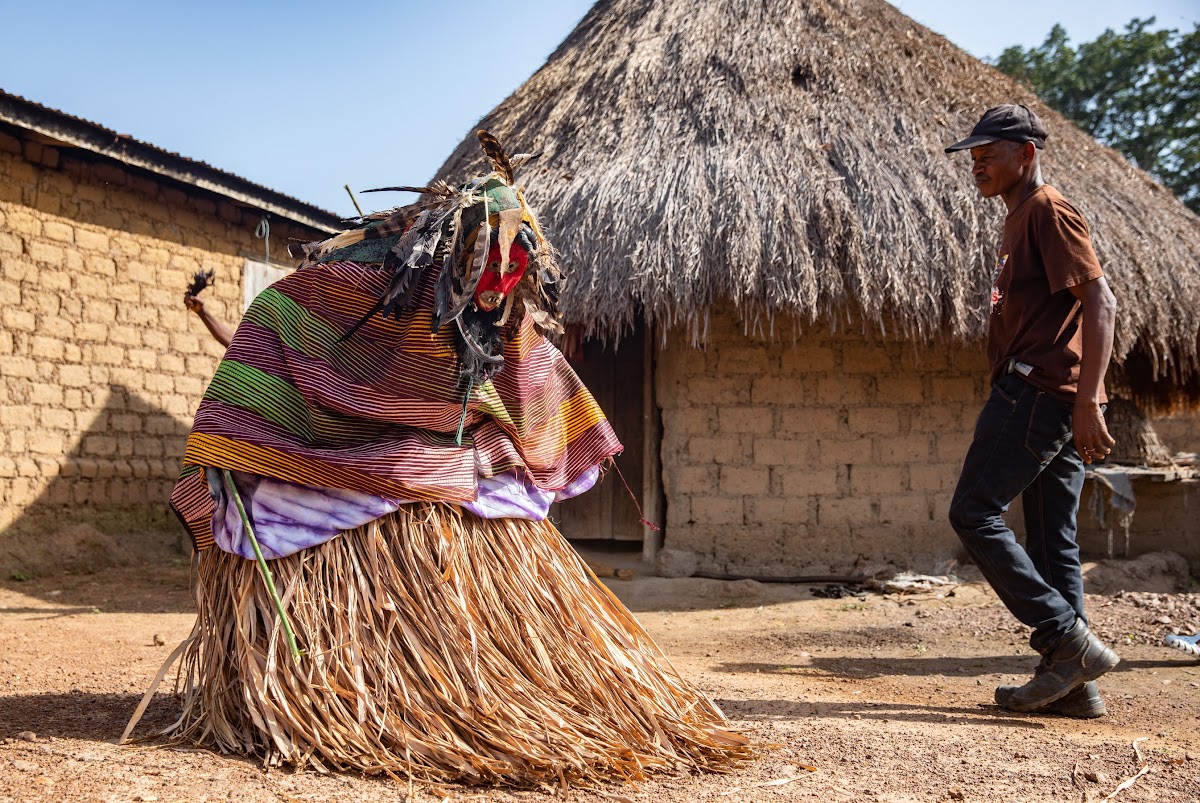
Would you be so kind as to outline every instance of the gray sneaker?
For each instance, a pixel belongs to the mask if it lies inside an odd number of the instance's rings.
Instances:
[[[1095,681],[1088,681],[1061,698],[1037,710],[1036,713],[1050,713],[1073,718],[1086,719],[1098,718],[1107,714],[1107,708],[1100,695]],[[1013,695],[1020,687],[1016,686],[1000,686],[995,689],[995,703],[1007,709]]]
[[[1075,626],[1044,656],[1042,669],[1028,683],[1015,689],[1008,697],[1005,707],[1013,711],[1028,712],[1040,709],[1066,696],[1089,681],[1095,680],[1116,666],[1120,660],[1116,653],[1093,635],[1082,620],[1076,620]]]

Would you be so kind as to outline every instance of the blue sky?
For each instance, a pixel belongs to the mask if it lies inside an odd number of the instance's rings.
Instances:
[[[479,0],[364,0],[352,6],[312,0],[212,0],[208,2],[90,2],[64,0],[50,5],[11,2],[3,7],[4,42],[0,49],[0,89],[89,120],[228,171],[343,215],[354,213],[342,184],[358,189],[427,180],[472,125],[532,74],[589,9],[590,0],[522,0],[518,4]],[[892,0],[904,12],[980,58],[997,56],[1007,45],[1037,46],[1056,22],[1064,25],[1075,43],[1092,39],[1106,28],[1122,29],[1133,16],[1156,16],[1161,26],[1190,29],[1200,18],[1198,0],[1014,0],[986,5],[940,0]],[[497,42],[483,62],[478,41]]]

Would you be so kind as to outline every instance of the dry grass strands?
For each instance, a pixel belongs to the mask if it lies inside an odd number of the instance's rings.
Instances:
[[[1133,402],[1114,396],[1109,399],[1105,416],[1110,433],[1115,440],[1112,451],[1106,459],[1105,464],[1163,467],[1175,465],[1171,452],[1162,442],[1143,412]]]
[[[201,555],[195,593],[199,618],[184,655],[181,675],[183,716],[165,732],[176,742],[189,742],[224,752],[259,756],[271,764],[407,776],[421,781],[526,786],[642,778],[651,771],[726,770],[753,755],[747,738],[730,730],[721,711],[699,690],[681,678],[634,618],[596,578],[551,524],[516,520],[484,520],[442,504],[415,504],[317,547],[271,563],[276,582],[306,658],[297,666],[290,660],[278,617],[253,562],[213,549]]]

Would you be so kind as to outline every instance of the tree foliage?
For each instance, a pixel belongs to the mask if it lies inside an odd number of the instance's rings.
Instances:
[[[1025,50],[1018,45],[1006,49],[995,63],[1002,71],[1027,84],[1046,103],[1070,119],[1101,142],[1121,151],[1139,167],[1156,176],[1191,208],[1200,214],[1200,23],[1189,33],[1171,29],[1153,30],[1155,19],[1133,19],[1122,33],[1107,30],[1093,41],[1071,47],[1065,29],[1056,24],[1041,46]]]

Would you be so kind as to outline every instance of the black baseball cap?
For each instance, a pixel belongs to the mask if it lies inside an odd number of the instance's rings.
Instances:
[[[968,149],[1000,140],[1006,140],[1020,143],[1033,142],[1038,149],[1043,149],[1048,135],[1042,122],[1036,113],[1023,104],[1005,104],[988,109],[971,131],[970,136],[946,148],[944,152],[949,153]]]

